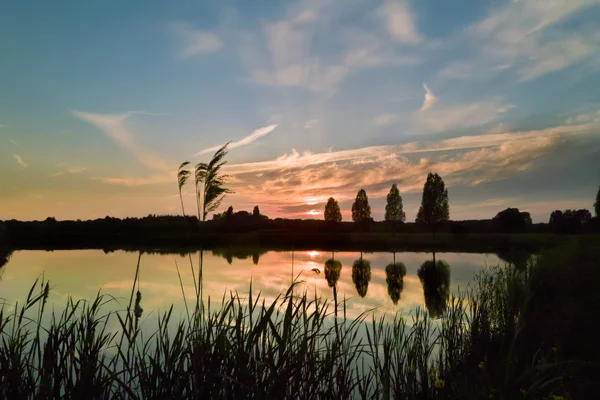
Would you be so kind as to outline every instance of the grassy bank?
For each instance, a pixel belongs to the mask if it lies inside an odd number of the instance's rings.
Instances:
[[[0,398],[301,398],[518,399],[593,399],[600,391],[597,334],[591,323],[600,304],[596,283],[600,281],[600,255],[597,248],[574,243],[542,254],[525,268],[503,266],[484,271],[461,296],[451,297],[441,319],[434,321],[422,310],[410,316],[397,315],[393,320],[376,319],[368,312],[353,320],[346,317],[344,302],[328,303],[299,292],[296,285],[269,304],[250,287],[249,296],[232,294],[222,299],[223,306],[215,308],[210,301],[187,305],[189,314],[179,321],[170,311],[159,318],[159,329],[151,335],[138,329],[141,307],[136,300],[134,278],[128,309],[116,314],[103,313],[104,304],[112,300],[100,295],[91,302],[69,302],[64,312],[54,315],[44,328],[40,323],[47,312],[48,284],[34,285],[25,302],[11,311],[3,306],[0,316]],[[111,321],[120,328],[110,331]]]

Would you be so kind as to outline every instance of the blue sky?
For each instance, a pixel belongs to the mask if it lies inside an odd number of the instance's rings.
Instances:
[[[486,218],[509,206],[530,211],[536,221],[545,221],[556,208],[591,208],[600,177],[600,1],[535,0],[497,1],[318,0],[314,1],[202,1],[190,2],[138,1],[76,2],[9,1],[0,5],[0,179],[0,219],[89,218],[178,212],[175,168],[186,159],[194,163],[209,158],[210,149],[232,139],[228,168],[236,193],[225,200],[224,206],[249,209],[256,203],[269,216],[319,217],[328,196],[339,199],[346,219],[353,197],[362,186],[367,190],[376,219],[382,219],[385,195],[392,183],[398,182],[409,221],[415,216],[427,171],[440,172],[450,190],[451,219]],[[187,193],[186,204],[193,209],[193,193]]]

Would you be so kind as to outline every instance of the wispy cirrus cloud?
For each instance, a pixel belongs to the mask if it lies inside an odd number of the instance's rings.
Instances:
[[[506,111],[505,106],[491,100],[484,100],[476,102],[452,105],[437,106],[433,108],[428,107],[420,110],[412,115],[409,124],[409,130],[417,134],[436,133],[465,128],[475,127],[487,124],[496,120],[500,114]],[[426,99],[424,106],[428,103]]]
[[[275,130],[278,126],[278,124],[273,124],[268,126],[257,129],[247,136],[241,139],[236,141],[230,142],[228,148],[232,149],[244,146],[254,142],[260,138],[265,136],[269,134]],[[197,156],[208,153],[215,152],[223,146],[219,145],[202,150],[194,155]]]
[[[203,54],[212,53],[220,49],[223,45],[223,44],[219,37],[213,33],[196,29],[187,22],[180,21],[172,24],[172,30],[178,37],[181,42],[178,57],[185,59]]]
[[[89,167],[82,167],[74,165],[70,166],[65,164],[62,164],[58,166],[59,168],[64,167],[65,167],[65,169],[49,175],[49,177],[56,177],[61,176],[67,173],[76,175],[81,173],[87,170],[89,170]]]
[[[242,60],[249,70],[249,75],[244,81],[254,84],[277,87],[291,87],[307,89],[314,92],[330,92],[335,90],[345,79],[363,69],[387,66],[413,66],[421,62],[419,55],[398,50],[398,43],[416,43],[421,39],[416,30],[416,23],[406,1],[388,1],[381,6],[374,5],[371,12],[364,16],[365,23],[372,25],[372,29],[366,29],[355,26],[349,27],[339,20],[340,15],[339,4],[333,1],[302,2],[289,7],[286,18],[262,24],[260,32],[248,31],[243,34],[240,40],[239,53]],[[356,4],[344,4],[346,8]],[[340,44],[335,38],[343,38]]]
[[[440,76],[466,78],[473,77],[477,78],[494,76],[507,70],[514,70],[521,81],[531,80],[546,74],[558,71],[579,62],[600,51],[600,29],[592,25],[578,24],[569,26],[562,23],[588,8],[600,5],[598,0],[555,0],[549,1],[522,0],[509,2],[493,10],[483,19],[473,24],[456,39],[462,43],[470,43],[474,54],[470,57],[453,61],[440,71]]]
[[[8,141],[15,146],[21,148],[25,148],[22,145],[13,140],[9,138]]]
[[[355,149],[316,153],[306,152],[300,153],[295,150],[288,154],[283,155],[273,160],[257,162],[226,165],[228,174],[243,174],[258,173],[270,171],[282,171],[342,162],[348,162],[357,165],[379,162],[383,164],[388,160],[398,156],[403,156],[427,153],[438,153],[494,147],[499,147],[507,143],[514,143],[520,141],[534,141],[538,138],[545,137],[559,137],[585,133],[589,133],[597,125],[592,124],[561,126],[532,131],[475,135],[458,137],[436,141],[420,142],[412,142],[404,144],[392,145],[373,146]]]
[[[474,102],[445,105],[437,105],[438,99],[426,84],[423,84],[425,94],[422,106],[417,110],[406,116],[390,113],[378,114],[370,123],[376,126],[388,126],[400,122],[405,122],[405,131],[409,134],[420,134],[437,133],[466,128],[470,128],[488,124],[496,120],[500,114],[505,113],[516,106],[509,104],[502,104],[495,100],[482,100]]]
[[[156,114],[137,111],[132,111],[119,114],[98,114],[73,110],[71,112],[75,117],[87,122],[105,133],[124,149],[134,156],[139,162],[151,169],[160,171],[164,171],[172,169],[173,165],[136,142],[135,135],[125,126],[125,122],[128,117],[135,114],[158,115]]]
[[[232,184],[244,188],[245,196],[273,196],[274,202],[279,190],[290,191],[296,196],[317,199],[334,193],[324,195],[320,188],[329,190],[346,186],[352,188],[345,192],[349,197],[357,185],[373,186],[395,179],[403,181],[403,190],[421,191],[423,174],[434,170],[458,177],[475,185],[523,171],[531,167],[539,157],[555,149],[558,144],[574,139],[578,135],[590,134],[600,129],[597,122],[585,124],[557,126],[538,130],[476,135],[433,141],[410,142],[405,144],[376,146],[318,153],[293,151],[272,160],[225,165],[225,171],[234,177]],[[105,183],[129,186],[145,185],[172,182],[172,173],[163,173],[140,178],[126,177],[102,178]],[[478,175],[477,179],[468,175],[475,171]],[[283,201],[292,201],[291,197],[282,197]],[[408,159],[418,157],[417,163]],[[263,186],[269,181],[273,187]]]
[[[26,168],[29,166],[21,157],[21,156],[17,154],[13,154],[13,157],[21,167]]]

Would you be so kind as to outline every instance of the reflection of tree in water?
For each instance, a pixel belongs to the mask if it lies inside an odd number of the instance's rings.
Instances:
[[[335,316],[337,317],[338,302],[337,301],[337,283],[340,277],[342,266],[341,262],[333,258],[333,252],[332,254],[332,258],[325,262],[324,274],[327,281],[329,287],[333,289],[334,300],[335,310]],[[337,319],[336,322],[336,327],[337,325]]]
[[[332,258],[326,261],[324,270],[325,272],[325,277],[330,288],[334,288],[336,285],[340,277],[342,266],[341,262]]]
[[[230,264],[232,264],[234,258],[242,260],[252,258],[253,264],[257,265],[261,256],[267,252],[264,250],[254,249],[232,248],[227,248],[221,248],[212,250],[212,256],[218,256],[223,257]]]
[[[423,263],[418,272],[418,276],[422,284],[425,298],[425,303],[431,317],[436,318],[440,317],[445,310],[449,296],[450,276],[450,267],[447,262],[441,260],[436,262],[430,260]]]
[[[371,268],[370,261],[364,260],[361,255],[361,258],[356,260],[353,265],[352,270],[352,279],[358,293],[361,297],[365,297],[367,293],[368,289],[368,285],[371,278]]]
[[[524,270],[532,256],[532,253],[526,250],[521,249],[511,248],[511,249],[498,252],[496,254],[499,258],[508,264],[515,266],[518,270]]]
[[[8,263],[10,259],[12,254],[12,250],[11,250],[0,248],[0,277],[1,279],[4,269],[3,267]]]
[[[385,270],[386,272],[386,282],[388,286],[388,293],[395,306],[400,299],[403,288],[403,280],[406,273],[406,269],[405,265],[401,262],[396,262],[387,265]]]

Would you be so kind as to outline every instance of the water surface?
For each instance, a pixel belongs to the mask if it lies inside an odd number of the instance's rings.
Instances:
[[[16,251],[0,273],[0,299],[9,307],[24,300],[34,280],[41,277],[50,282],[52,288],[49,301],[55,310],[60,310],[70,295],[75,299],[92,299],[99,291],[118,300],[107,305],[107,309],[117,310],[126,307],[132,288],[139,253],[120,251],[106,253],[100,250],[69,250],[65,251]],[[295,277],[303,282],[295,290],[333,300],[333,292],[326,279],[324,265],[333,253],[318,251],[285,251],[250,252],[229,249],[221,252],[203,251],[203,297],[211,299],[211,304],[218,306],[224,293],[236,292],[246,298],[251,280],[254,294],[260,291],[268,302],[287,290]],[[377,314],[395,315],[398,311],[407,315],[417,307],[426,307],[423,285],[416,273],[425,261],[432,259],[432,253],[395,253],[395,260],[404,263],[407,271],[400,291],[387,283],[385,267],[394,260],[392,253],[362,253],[363,259],[370,261],[370,281],[362,282],[353,281],[352,265],[361,256],[361,252],[335,252],[333,256],[343,265],[336,286],[339,301],[347,298],[347,315],[353,317],[366,310],[375,309]],[[194,301],[194,288],[190,263],[190,257],[197,274],[200,252],[188,255],[170,254],[142,254],[140,269],[140,287],[144,319],[166,310],[173,304],[177,316],[185,311],[181,289],[176,268],[177,262],[184,285],[184,289],[189,305]],[[446,261],[450,267],[449,285],[450,293],[456,293],[459,287],[465,288],[477,273],[487,266],[501,263],[494,254],[436,253],[436,259]],[[366,290],[365,297],[358,294]]]

